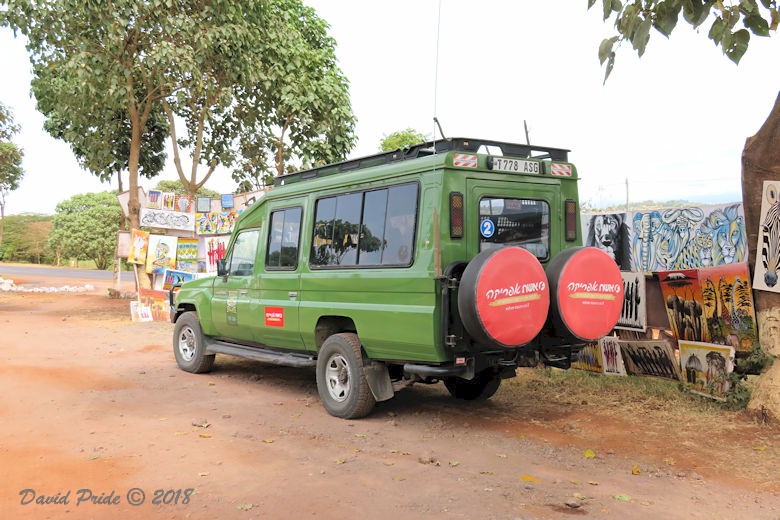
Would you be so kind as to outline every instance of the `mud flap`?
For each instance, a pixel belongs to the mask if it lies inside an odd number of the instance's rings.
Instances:
[[[371,363],[363,366],[363,373],[367,383],[376,401],[379,402],[391,399],[395,395],[387,366],[383,363],[372,361]]]

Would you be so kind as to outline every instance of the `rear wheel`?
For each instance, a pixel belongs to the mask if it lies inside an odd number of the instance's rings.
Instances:
[[[476,374],[474,378],[470,380],[457,377],[450,377],[444,378],[444,383],[446,388],[454,398],[464,400],[486,400],[493,396],[501,385],[501,378],[492,371],[487,370]]]
[[[376,404],[363,372],[363,361],[361,345],[357,335],[352,333],[342,333],[329,336],[323,344],[318,355],[316,375],[318,392],[325,408],[332,416],[348,419],[360,418],[368,414]]]
[[[201,373],[211,371],[215,358],[215,354],[206,354],[206,348],[204,336],[195,312],[190,311],[185,313],[176,321],[173,338],[173,351],[178,365],[182,370],[193,373]]]

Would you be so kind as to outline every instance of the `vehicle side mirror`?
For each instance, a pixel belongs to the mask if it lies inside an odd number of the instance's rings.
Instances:
[[[219,259],[217,262],[217,275],[220,276],[225,276],[229,273],[227,273],[226,260],[224,259]]]

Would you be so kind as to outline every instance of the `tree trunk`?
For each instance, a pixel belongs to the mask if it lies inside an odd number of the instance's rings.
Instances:
[[[764,180],[780,180],[780,93],[772,110],[767,119],[756,135],[748,138],[742,156],[742,182],[746,232],[748,237],[749,265],[753,273],[758,249],[758,234],[760,223],[760,215]],[[780,293],[760,290],[753,291],[760,345],[765,353],[776,358],[780,356]],[[780,363],[776,362],[769,370],[760,377],[750,402],[749,409],[760,413],[763,418],[770,417],[780,421],[780,399],[768,397],[780,395]]]

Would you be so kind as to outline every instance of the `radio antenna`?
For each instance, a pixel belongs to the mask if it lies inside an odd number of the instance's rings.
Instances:
[[[437,19],[436,46],[435,55],[434,90],[433,109],[433,119],[434,123],[433,132],[433,141],[436,141],[436,133],[437,125],[443,138],[445,137],[441,131],[441,127],[438,122],[437,115],[437,105],[438,83],[439,52],[439,48],[441,21],[441,11],[442,1],[438,1]],[[434,144],[434,155],[436,152],[436,147]]]

